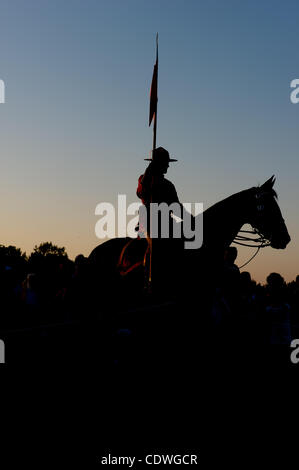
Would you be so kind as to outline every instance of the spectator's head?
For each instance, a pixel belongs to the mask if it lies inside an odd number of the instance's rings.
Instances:
[[[75,259],[75,266],[74,275],[77,276],[81,276],[86,274],[86,272],[88,260],[83,254],[79,254]]]
[[[225,250],[224,257],[225,262],[233,264],[235,261],[237,257],[238,252],[236,247],[230,247]]]
[[[85,264],[86,260],[85,256],[82,254],[80,254],[76,256],[75,261],[75,265],[80,265]]]
[[[267,284],[270,289],[274,291],[276,290],[280,290],[283,287],[284,283],[284,278],[278,273],[277,273],[274,272],[267,276]]]
[[[245,271],[244,270],[241,274],[240,272],[240,280],[244,285],[247,284],[251,284],[251,276],[249,272]]]

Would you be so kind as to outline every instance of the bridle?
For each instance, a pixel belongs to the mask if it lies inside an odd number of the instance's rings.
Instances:
[[[257,228],[253,228],[253,230],[240,230],[234,239],[233,243],[243,246],[257,248],[257,249],[253,256],[245,263],[241,266],[239,266],[239,270],[245,266],[251,262],[259,252],[261,248],[263,248],[271,245],[271,242],[265,237],[261,233]],[[258,216],[262,217],[262,213],[264,210],[264,204],[257,204],[256,208],[258,212]],[[238,234],[243,233],[254,235],[257,235],[257,238],[254,238]],[[256,191],[255,198],[259,199],[263,194]],[[254,244],[250,244],[245,242],[256,243]],[[258,246],[255,244],[259,244]]]

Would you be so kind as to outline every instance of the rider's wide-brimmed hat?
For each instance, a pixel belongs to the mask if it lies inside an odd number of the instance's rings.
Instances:
[[[152,158],[147,158],[143,160],[149,161],[164,160],[170,162],[175,162],[178,160],[176,159],[170,158],[169,153],[167,150],[162,147],[157,147],[152,153]]]

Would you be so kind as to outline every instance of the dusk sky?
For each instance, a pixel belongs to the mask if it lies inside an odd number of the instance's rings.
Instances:
[[[152,129],[148,127],[149,91],[155,57],[155,34],[159,31],[159,92],[157,144],[166,148],[179,161],[170,167],[168,177],[176,186],[181,202],[203,202],[205,208],[234,193],[262,183],[274,173],[281,209],[292,240],[285,250],[265,249],[246,267],[257,281],[264,283],[267,275],[273,271],[280,272],[288,282],[299,273],[299,149],[299,106],[290,102],[290,82],[299,76],[299,5],[298,1],[164,0],[74,0],[70,1],[44,0],[1,0],[0,5],[0,76],[6,87],[5,104],[0,104],[0,132],[1,162],[0,185],[1,244],[18,246],[29,254],[35,245],[48,240],[65,247],[71,259],[81,252],[87,256],[100,241],[95,237],[95,206],[101,202],[116,203],[118,194],[127,194],[128,203],[136,201],[137,178],[144,171],[152,143]],[[255,253],[253,249],[241,248],[237,261],[240,266]]]

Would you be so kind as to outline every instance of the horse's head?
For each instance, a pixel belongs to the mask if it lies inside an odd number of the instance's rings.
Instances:
[[[273,176],[263,184],[263,185],[252,190],[253,198],[250,204],[250,218],[249,222],[262,236],[268,240],[273,248],[280,249],[284,249],[290,241],[290,237],[286,226],[277,202],[277,194],[273,188],[275,181],[275,177]]]

